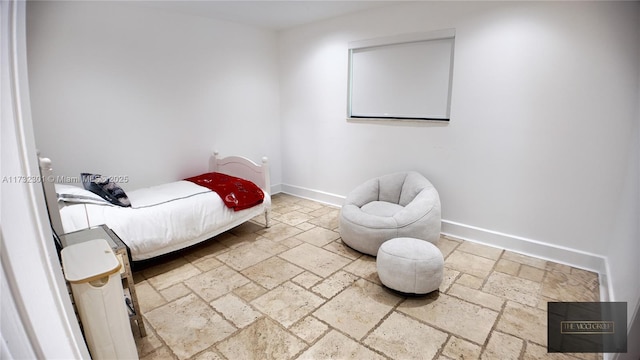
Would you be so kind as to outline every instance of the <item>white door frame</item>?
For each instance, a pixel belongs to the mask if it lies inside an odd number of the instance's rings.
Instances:
[[[1,39],[0,54],[1,85],[0,90],[1,105],[0,152],[0,220],[1,300],[0,354],[3,358],[76,359],[90,358],[69,297],[54,243],[44,200],[44,193],[39,178],[36,147],[31,119],[26,54],[26,1],[14,0],[1,0],[0,5],[1,9],[0,28]]]

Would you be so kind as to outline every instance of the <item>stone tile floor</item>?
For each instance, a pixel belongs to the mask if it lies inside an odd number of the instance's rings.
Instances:
[[[263,217],[257,218],[203,244],[153,261],[133,265],[136,288],[148,333],[148,337],[136,339],[140,359],[524,359],[600,359],[602,354],[546,354],[546,309],[548,301],[599,301],[598,274],[491,247],[442,236],[438,245],[445,258],[444,280],[438,291],[425,296],[406,296],[382,287],[376,272],[375,258],[352,250],[342,243],[338,230],[338,208],[284,194],[273,195],[272,226],[264,229]]]

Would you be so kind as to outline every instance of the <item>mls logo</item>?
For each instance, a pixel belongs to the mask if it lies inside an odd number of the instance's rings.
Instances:
[[[548,307],[548,342],[547,349],[549,353],[558,352],[585,353],[627,352],[627,302],[549,302]]]

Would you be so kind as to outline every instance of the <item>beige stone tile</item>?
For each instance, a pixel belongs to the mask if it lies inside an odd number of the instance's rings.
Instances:
[[[504,299],[484,292],[456,284],[455,284],[448,290],[447,294],[475,304],[489,308],[496,311],[501,311],[504,303]]]
[[[146,313],[145,316],[156,332],[172,350],[179,359],[186,359],[211,346],[215,343],[227,337],[235,331],[235,327],[226,321],[211,308],[194,294],[190,294]]]
[[[216,258],[232,268],[236,270],[242,270],[254,265],[288,249],[288,248],[284,246],[265,238],[260,238],[251,243],[236,247],[226,252],[216,256]]]
[[[159,360],[172,359],[175,357],[174,356],[172,352],[168,347],[164,346],[152,352],[140,357],[140,360]]]
[[[301,209],[303,207],[299,205],[298,205],[291,201],[287,201],[280,204],[274,203],[276,204],[272,204],[272,213],[283,214]]]
[[[145,325],[145,329],[147,329],[147,336],[143,337],[136,336],[134,339],[138,352],[139,357],[142,357],[163,346],[163,344],[154,331],[150,331],[151,327],[148,322],[143,319]]]
[[[310,214],[309,213],[314,211],[314,209],[308,208],[304,206],[300,206],[297,210],[298,212],[306,214]],[[308,215],[311,216],[313,218],[314,216],[312,215]]]
[[[208,350],[204,352],[199,354],[192,359],[194,360],[227,360],[218,353],[212,350]]]
[[[489,341],[482,356],[482,359],[492,360],[495,359],[518,359],[520,356],[523,345],[524,347],[524,343],[520,338],[494,331],[491,334]]]
[[[507,300],[512,300],[526,305],[535,306],[538,304],[541,287],[542,285],[539,283],[498,272],[493,272],[487,280],[482,290],[487,293],[501,297]]]
[[[300,240],[318,247],[322,247],[335,240],[341,236],[336,232],[320,227],[314,227],[314,228],[296,235],[296,239]]]
[[[575,268],[571,268],[571,277],[575,279],[583,284],[588,288],[593,289],[597,289],[599,285],[599,277],[598,273],[586,270]]]
[[[325,248],[324,249],[353,260],[357,259],[363,255],[363,254],[349,247],[343,243],[341,239],[332,242],[322,247]]]
[[[312,272],[322,277],[326,277],[336,271],[348,264],[351,260],[336,254],[309,244],[305,243],[288,250],[278,255],[282,258],[296,265]]]
[[[191,292],[192,291],[188,288],[182,283],[178,283],[178,284],[172,286],[164,289],[160,291],[161,295],[168,301],[172,301],[180,297],[181,297],[185,296]]]
[[[266,227],[266,221],[264,213],[253,217],[250,221],[261,226],[262,228]]]
[[[290,326],[310,313],[324,302],[322,298],[291,282],[285,282],[285,283],[259,297],[251,302],[254,307],[286,327]]]
[[[445,236],[441,236],[438,241],[435,245],[440,249],[445,259],[460,245],[461,241],[459,240],[454,240],[450,238]]]
[[[349,286],[358,279],[358,277],[350,273],[343,271],[338,271],[325,279],[320,283],[312,287],[311,290],[316,293],[319,294],[325,298],[330,298]]]
[[[136,293],[140,307],[140,310],[144,313],[148,311],[163,305],[167,303],[167,300],[146,281],[144,281],[135,285]]]
[[[241,298],[246,301],[249,302],[262,295],[268,291],[264,288],[254,283],[250,282],[234,289],[233,288],[233,293]]]
[[[494,260],[499,259],[504,249],[502,249],[468,241],[465,241],[460,244],[456,250],[462,251],[476,255]]]
[[[465,286],[474,289],[480,289],[482,286],[484,281],[485,280],[469,274],[462,274],[456,281],[457,284]]]
[[[411,341],[421,331],[394,319],[400,317],[408,319],[408,323],[434,329],[437,333],[448,332],[448,341],[442,341],[434,358],[428,341],[426,359],[479,359],[483,345],[488,345],[484,357],[511,349],[509,339],[513,336],[525,342],[517,359],[601,359],[600,354],[546,354],[546,313],[548,301],[578,301],[590,298],[599,299],[598,275],[594,273],[506,251],[492,264],[500,250],[442,235],[437,245],[447,259],[440,291],[427,296],[406,298],[379,286],[379,292],[403,302],[380,317],[376,311],[353,312],[378,290],[347,296],[354,284],[380,284],[374,257],[362,254],[346,246],[339,237],[328,241],[322,234],[338,234],[339,209],[284,194],[273,195],[272,228],[262,227],[263,217],[193,247],[162,263],[133,273],[144,318],[150,315],[154,322],[146,321],[148,337],[135,339],[141,359],[173,359],[183,357],[192,347],[203,348],[189,358],[196,360],[236,358],[268,358],[299,350],[277,358],[290,358],[302,353],[302,358],[375,358],[400,359],[411,358],[410,351],[420,346],[397,347],[397,351],[407,356],[390,355],[398,344]],[[204,321],[222,321],[232,332],[215,339],[205,336],[204,342],[195,346],[188,345],[191,335],[189,328],[199,328]],[[269,294],[267,289],[259,284],[261,278],[270,278],[264,283],[296,288]],[[270,256],[263,259],[250,253],[246,259],[240,254],[251,246]],[[288,254],[292,259],[312,264],[305,268],[278,255],[296,249]],[[505,300],[509,296],[524,302],[535,299],[535,304],[528,306]],[[284,268],[289,266],[305,269],[291,277]],[[344,260],[344,264],[327,263],[327,254]],[[235,266],[251,277],[244,276],[223,263],[221,257]],[[167,341],[160,331],[163,327],[174,336],[175,340]],[[350,332],[353,327],[364,339],[360,344]],[[532,282],[540,285],[538,293],[526,289]],[[274,341],[275,346],[268,350],[258,344]],[[323,319],[313,315],[324,307],[326,312]],[[278,333],[275,337],[284,340],[270,340],[270,332]],[[309,270],[311,266],[321,269],[319,275]],[[292,338],[302,347],[287,345]],[[216,345],[228,346],[224,354]],[[297,224],[293,225],[279,221],[276,217]],[[243,332],[251,327],[254,335]],[[254,303],[265,303],[261,309]],[[192,317],[179,312],[192,312]],[[168,306],[180,302],[174,309]],[[398,335],[409,329],[408,335]],[[328,322],[341,331],[333,330]],[[217,326],[206,325],[208,330]]]
[[[135,284],[137,284],[141,282],[146,281],[146,279],[142,273],[142,271],[136,271],[136,269],[134,268],[132,268],[133,274],[132,272],[134,283]]]
[[[473,342],[477,344],[484,344],[499,314],[492,310],[440,293],[440,294],[417,298],[410,298],[406,300],[397,307],[398,311],[402,312],[435,327],[449,332],[457,336]]]
[[[273,217],[277,220],[288,225],[295,226],[308,221],[309,220],[313,219],[313,217],[298,210],[295,210]]]
[[[466,273],[482,278],[486,278],[491,271],[496,261],[479,256],[456,250],[455,249],[447,258],[444,266],[461,272]]]
[[[242,271],[242,274],[262,286],[268,289],[272,289],[295,276],[303,272],[304,270],[278,257],[272,257],[248,268]]]
[[[204,272],[208,271],[212,269],[223,265],[223,263],[218,260],[214,257],[210,257],[208,258],[204,258],[194,261],[192,261],[192,264],[202,271]]]
[[[258,359],[262,360],[273,359],[289,359],[305,348],[306,344],[301,340],[284,330],[276,323],[272,320],[268,318],[262,318],[233,336],[221,342],[215,347],[228,359],[241,359],[245,360]]]
[[[576,360],[576,358],[568,354],[564,353],[548,353],[546,347],[540,346],[533,343],[527,342],[525,351],[522,360],[536,360],[540,359],[561,360]]]
[[[448,268],[444,268],[443,271],[443,280],[439,287],[439,291],[443,292],[447,292],[447,291],[460,275],[460,272]]]
[[[302,230],[290,225],[282,223],[278,223],[273,225],[269,228],[263,229],[257,232],[264,237],[276,242],[282,241],[298,234],[302,232]]]
[[[227,247],[220,241],[226,237],[223,235],[219,235],[219,236],[209,240],[200,243],[186,250],[183,255],[186,260],[193,263],[200,261],[205,260],[214,256],[219,253],[223,252],[227,250]]]
[[[545,269],[549,271],[554,271],[563,272],[569,274],[571,273],[571,266],[566,265],[548,261]]]
[[[516,302],[509,301],[506,305],[496,327],[500,331],[523,339],[537,344],[542,346],[546,346],[547,330],[547,313],[539,308],[527,306]]]
[[[552,271],[548,271],[543,281],[542,286],[541,295],[553,299],[561,301],[599,301],[599,289],[596,284],[585,284],[579,279],[575,278],[570,274]]]
[[[318,217],[331,213],[336,216],[339,214],[339,209],[335,207],[325,205],[318,208],[309,212],[308,214],[315,217]]]
[[[326,333],[329,328],[327,325],[312,316],[307,316],[292,326],[289,330],[296,335],[308,343],[312,343],[321,336]]]
[[[238,247],[247,245],[252,243],[256,241],[260,236],[256,233],[247,234],[243,234],[239,236],[233,234],[229,232],[227,232],[228,235],[223,238],[219,240],[227,249],[227,251]],[[215,255],[219,255],[223,252],[220,252]]]
[[[272,196],[272,207],[279,207],[277,206],[285,207],[294,206],[295,204],[299,199],[298,197],[288,194],[283,193],[279,193]]]
[[[320,209],[327,206],[319,202],[313,200],[301,198],[297,198],[296,204],[310,209],[311,210],[315,210]]]
[[[538,268],[542,270],[546,270],[547,261],[542,259],[537,258],[521,254],[509,251],[505,251],[503,254],[502,259],[510,260],[516,262]]]
[[[226,266],[222,266],[194,277],[185,281],[185,285],[200,296],[206,301],[211,301],[239,287],[249,283],[249,279],[232,269]]]
[[[559,300],[552,299],[541,295],[538,302],[537,307],[538,308],[542,310],[547,311],[548,309],[548,303],[551,302],[556,302]]]
[[[310,223],[323,228],[328,229],[337,229],[339,226],[339,211],[333,210],[322,215],[308,221]],[[316,211],[309,214],[315,216]]]
[[[150,284],[158,290],[161,290],[190,278],[203,272],[197,268],[183,258],[179,258],[142,271]]]
[[[496,271],[504,273],[515,276],[518,275],[520,268],[521,264],[517,262],[505,259],[501,259],[496,263],[495,270]]]
[[[451,336],[448,341],[443,350],[442,355],[446,356],[451,359],[462,360],[479,359],[482,350],[481,346],[472,343],[463,339],[461,339],[455,336]]]
[[[333,329],[311,347],[301,354],[297,359],[302,360],[335,359],[356,359],[379,360],[384,360],[385,358]]]
[[[290,249],[295,247],[298,246],[303,243],[303,242],[299,240],[294,237],[290,237],[290,238],[285,239],[278,242],[280,244]]]
[[[297,224],[296,227],[302,231],[307,231],[311,229],[316,227],[316,225],[314,225],[308,222],[302,222],[304,223]]]
[[[330,300],[313,313],[314,316],[356,339],[361,339],[385,316],[390,312],[395,305],[401,301],[401,298],[384,290],[381,286],[360,279]]]
[[[351,273],[377,284],[381,284],[378,276],[376,262],[376,258],[368,255],[364,255],[359,258],[343,268],[343,270]]]
[[[430,359],[434,357],[448,338],[447,334],[415,320],[403,314],[396,312],[392,312],[390,316],[383,321],[373,332],[364,339],[364,343],[382,352],[389,357],[393,359]]]
[[[519,272],[518,277],[529,280],[537,282],[541,282],[543,279],[545,275],[545,271],[538,268],[532,267],[528,265],[522,265]]]
[[[228,294],[214,301],[209,304],[220,314],[238,328],[243,328],[252,323],[263,315],[254,309],[238,297],[232,294]]]
[[[322,280],[323,278],[316,275],[308,271],[306,271],[293,278],[292,281],[293,282],[307,289],[309,289],[316,284]]]
[[[254,223],[250,221],[249,222],[245,222],[241,224],[230,230],[231,233],[238,236],[248,235],[252,235],[256,233],[260,230],[264,229],[263,225],[255,223]]]

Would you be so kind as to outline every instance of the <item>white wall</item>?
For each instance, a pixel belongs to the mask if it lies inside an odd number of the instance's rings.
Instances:
[[[638,74],[640,63],[638,34],[639,4],[610,2],[424,2],[383,8],[292,29],[280,34],[283,147],[283,188],[293,192],[324,197],[329,193],[337,200],[364,179],[394,171],[414,169],[426,175],[440,191],[446,230],[479,240],[604,272],[604,256],[611,255],[616,263],[615,275],[636,270],[637,244],[637,202],[624,203],[624,197],[638,193],[638,171],[634,164],[638,150],[637,127]],[[412,32],[428,31],[455,27],[456,37],[451,120],[448,125],[379,124],[346,122],[345,118],[347,93],[347,43],[353,41]],[[638,285],[627,290],[616,280],[616,298],[637,301]],[[619,241],[623,248],[610,250]],[[619,218],[629,210],[630,218]],[[619,224],[625,230],[613,232]],[[630,246],[633,255],[624,252]]]
[[[128,175],[130,182],[122,185],[126,190],[172,181],[206,171],[211,150],[216,149],[223,155],[242,155],[258,162],[264,156],[270,157],[272,183],[279,184],[281,169],[277,53],[275,32],[237,24],[136,6],[134,2],[84,2],[39,1],[28,3],[28,55],[36,144],[44,155],[52,158],[55,175],[78,176],[80,172],[99,172],[104,175]]]
[[[256,160],[265,154],[271,158],[273,183],[290,192],[338,203],[356,184],[379,174],[409,169],[421,171],[437,186],[442,199],[445,230],[457,235],[608,273],[614,301],[629,301],[630,317],[640,300],[640,286],[634,278],[638,272],[639,152],[639,4],[635,2],[426,2],[392,6],[299,27],[278,34],[241,25],[131,6],[125,3],[28,2],[29,60],[36,144],[53,159],[57,174],[73,175],[86,170],[131,176],[130,188],[179,178],[204,165],[203,159],[213,147],[227,153],[243,153]],[[349,41],[455,27],[456,43],[451,123],[426,125],[346,122],[347,46]],[[250,129],[248,138],[237,138],[238,132]]]

